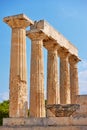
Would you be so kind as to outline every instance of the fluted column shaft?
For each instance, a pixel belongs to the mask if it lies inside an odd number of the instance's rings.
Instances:
[[[47,62],[48,60],[47,67],[47,105],[58,104],[60,103],[59,89],[58,74],[58,58],[57,49],[53,49],[55,48],[51,49],[52,48],[49,49],[48,50],[48,58]],[[49,117],[54,116],[49,109],[48,111],[47,109],[47,117]]]
[[[58,59],[57,50],[55,49],[51,50],[50,48],[48,51],[48,59],[47,74],[47,104],[56,104],[60,103],[59,89],[58,76]]]
[[[77,67],[78,60],[74,58],[74,56],[72,56],[72,58],[71,56],[69,60],[70,62],[70,84],[71,98],[71,103],[74,104],[76,103],[77,95],[79,94],[79,90],[78,77],[78,65]]]
[[[64,52],[64,50],[60,52],[60,103],[63,104],[70,104],[70,85],[69,72],[69,66],[68,57],[68,53],[66,52]]]
[[[28,106],[27,95],[27,72],[26,67],[27,69],[26,64],[26,44],[25,35],[26,37],[25,29],[19,28],[13,28],[12,31],[12,39],[11,52],[11,56],[10,73],[10,100],[9,113],[10,117],[27,117]]]
[[[45,117],[45,106],[44,91],[44,68],[43,63],[44,65],[43,60],[43,40],[41,39],[33,39],[32,41],[31,56],[31,70],[30,85],[30,117]]]
[[[12,33],[11,50],[11,54],[10,71],[10,88],[9,86],[10,91],[9,100],[10,98],[9,111],[9,117],[27,117],[28,115],[28,107],[27,90],[27,74],[26,57],[26,27],[33,23],[30,19],[26,18],[28,17],[23,14],[19,14],[21,15],[17,15],[6,17],[3,19],[5,23],[7,23],[12,29]]]

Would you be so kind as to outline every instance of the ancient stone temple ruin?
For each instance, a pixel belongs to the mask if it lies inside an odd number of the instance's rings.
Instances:
[[[77,65],[80,60],[77,48],[72,44],[62,35],[44,20],[37,21],[33,21],[23,14],[19,14],[21,15],[17,15],[5,17],[3,21],[9,25],[12,29],[11,42],[11,51],[10,74],[10,92],[9,97],[10,101],[9,112],[9,118],[3,118],[3,128],[0,129],[3,130],[6,128],[6,130],[12,130],[16,129],[21,130],[23,126],[23,128],[27,130],[68,130],[66,129],[75,130],[87,130],[87,95],[79,95],[78,74],[78,69]],[[27,76],[26,53],[26,35],[31,41],[31,59],[30,82],[30,117],[28,117],[28,100],[27,96],[28,96]],[[47,104],[45,107],[44,90],[44,70],[43,51],[43,47],[47,49],[48,54],[47,55]],[[30,30],[26,32],[26,28],[30,25]]]

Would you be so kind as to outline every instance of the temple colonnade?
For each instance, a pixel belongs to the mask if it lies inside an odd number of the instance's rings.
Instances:
[[[30,80],[30,117],[45,117],[46,115],[45,109],[44,88],[44,68],[43,51],[43,47],[45,47],[46,48],[48,52],[47,57],[47,104],[75,104],[76,102],[76,97],[79,93],[78,78],[78,69],[77,65],[80,60],[78,56],[78,51],[76,47],[74,46],[52,27],[46,22],[43,20],[38,22],[34,22],[28,18],[28,17],[23,14],[12,16],[11,16],[4,18],[4,22],[6,22],[12,29],[11,51],[10,78],[10,99],[9,116],[12,117],[26,117],[28,116],[27,112],[28,108],[27,89],[27,76],[26,45],[26,34],[29,39],[31,39],[31,59]],[[26,32],[26,27],[27,27],[30,26],[30,30]],[[60,63],[58,63],[58,56],[60,59]],[[60,65],[59,69],[58,71],[58,65]],[[49,111],[48,113],[47,111],[48,115],[49,117]]]

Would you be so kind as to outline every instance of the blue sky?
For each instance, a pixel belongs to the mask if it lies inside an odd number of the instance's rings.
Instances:
[[[87,94],[87,0],[15,0],[11,1],[13,0],[6,1],[8,0],[4,0],[0,2],[0,101],[2,101],[8,98],[9,86],[9,80],[10,60],[10,55],[11,35],[11,28],[3,22],[3,19],[4,17],[18,14],[23,13],[33,20],[39,20],[44,19],[50,23],[53,27],[61,33],[78,48],[79,52],[79,57],[83,60],[78,64],[79,72],[79,78],[80,94]],[[27,37],[27,53],[28,81],[28,88],[29,86],[30,60],[30,51],[31,43],[29,39]],[[46,74],[47,60],[46,55],[47,53],[45,49],[44,53],[45,69],[45,81],[46,79]],[[46,87],[46,80],[45,82],[45,89]]]

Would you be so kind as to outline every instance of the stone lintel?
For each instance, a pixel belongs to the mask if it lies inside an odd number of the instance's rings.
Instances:
[[[17,15],[9,16],[4,18],[3,21],[8,24],[11,28],[25,28],[26,27],[34,24],[35,23],[24,14],[19,14]]]
[[[78,50],[75,46],[70,43],[70,41],[69,41],[61,34],[57,31],[50,25],[48,24],[50,23],[45,22],[47,21],[41,20],[40,21],[33,23],[35,24],[30,26],[32,27],[30,29],[34,31],[35,30],[39,31],[40,29],[49,39],[47,39],[47,43],[50,38],[51,39],[55,41],[57,41],[55,42],[59,45],[58,46],[66,48],[69,52],[71,54],[78,56]],[[46,39],[44,39],[45,41],[45,45],[46,43]],[[50,42],[49,43],[50,45]]]

